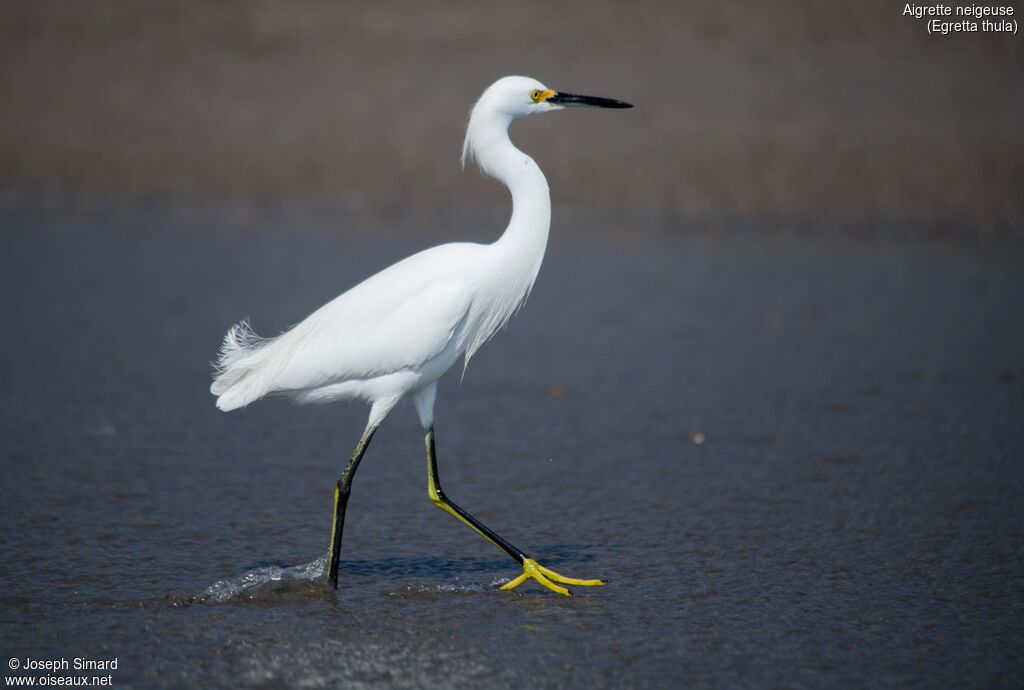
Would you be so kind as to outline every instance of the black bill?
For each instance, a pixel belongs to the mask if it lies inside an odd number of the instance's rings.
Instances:
[[[567,93],[558,92],[554,95],[547,99],[547,102],[567,107],[580,107],[585,106],[607,108],[633,108],[632,104],[618,100],[606,98],[579,95]]]

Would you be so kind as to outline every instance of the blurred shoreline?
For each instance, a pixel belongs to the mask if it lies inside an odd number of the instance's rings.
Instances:
[[[212,223],[222,230],[267,233],[296,231],[345,235],[355,240],[393,237],[397,240],[419,238],[430,244],[460,241],[488,243],[499,237],[509,219],[510,205],[466,204],[439,205],[430,208],[375,205],[341,200],[310,201],[226,199],[194,199],[152,195],[134,198],[85,194],[42,193],[16,194],[0,189],[0,215],[7,218],[54,219],[88,218],[101,223],[106,219],[120,219],[140,226],[152,221],[167,221],[187,226],[191,221],[199,232]],[[1024,258],[1024,232],[1008,226],[980,226],[967,221],[885,217],[857,218],[798,216],[666,212],[655,209],[592,209],[582,205],[554,204],[550,243],[551,247],[596,241],[613,246],[669,246],[691,242],[765,242],[790,241],[879,245],[945,245],[956,250],[1000,253],[1009,258]],[[16,243],[15,229],[32,230],[7,221],[0,230]]]
[[[177,3],[172,6],[120,1],[83,5],[47,1],[7,4],[0,32],[0,191],[8,198],[48,197],[128,202],[329,205],[442,216],[451,208],[506,208],[505,190],[457,164],[466,111],[488,82],[506,73],[530,73],[556,88],[624,98],[638,105],[629,113],[564,113],[522,122],[512,133],[518,145],[537,159],[550,180],[555,208],[647,218],[714,220],[719,225],[754,223],[846,228],[851,236],[874,228],[940,228],[938,236],[1024,234],[1024,80],[1017,37],[996,35],[930,37],[889,2],[826,6],[792,0],[768,7],[710,3],[517,3],[514,8],[459,2],[436,6],[390,2],[355,8],[327,2]]]

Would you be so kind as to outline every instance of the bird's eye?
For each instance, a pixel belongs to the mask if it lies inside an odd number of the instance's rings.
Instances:
[[[535,102],[539,102],[541,98],[542,92],[539,90],[533,90],[530,94],[530,98]]]

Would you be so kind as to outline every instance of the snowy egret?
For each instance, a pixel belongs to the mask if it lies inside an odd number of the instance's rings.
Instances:
[[[331,541],[325,573],[330,584],[336,588],[344,519],[354,474],[379,424],[401,399],[411,395],[425,434],[429,498],[435,505],[470,527],[517,561],[524,571],[502,588],[512,590],[531,578],[557,593],[572,595],[563,585],[602,586],[602,580],[569,578],[550,570],[500,536],[449,499],[441,487],[436,461],[433,415],[438,379],[464,356],[464,368],[475,352],[509,320],[530,293],[545,252],[550,226],[549,186],[536,162],[513,145],[507,132],[512,122],[520,117],[576,106],[631,108],[623,101],[558,92],[529,77],[511,76],[499,79],[484,92],[471,111],[461,161],[475,160],[481,170],[509,187],[514,211],[502,236],[492,244],[452,243],[425,250],[401,261],[358,284],[276,338],[259,338],[244,321],[229,329],[221,346],[211,389],[219,409],[229,412],[266,396],[284,396],[301,403],[325,403],[345,399],[363,399],[370,404],[369,420],[352,456],[336,483]]]

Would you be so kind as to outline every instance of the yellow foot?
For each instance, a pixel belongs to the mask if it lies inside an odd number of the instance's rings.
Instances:
[[[550,590],[565,596],[573,596],[572,592],[556,583],[578,586],[602,586],[606,583],[599,579],[579,579],[566,577],[537,563],[534,559],[526,558],[523,564],[524,572],[518,577],[502,586],[502,590],[513,590],[531,578]]]

